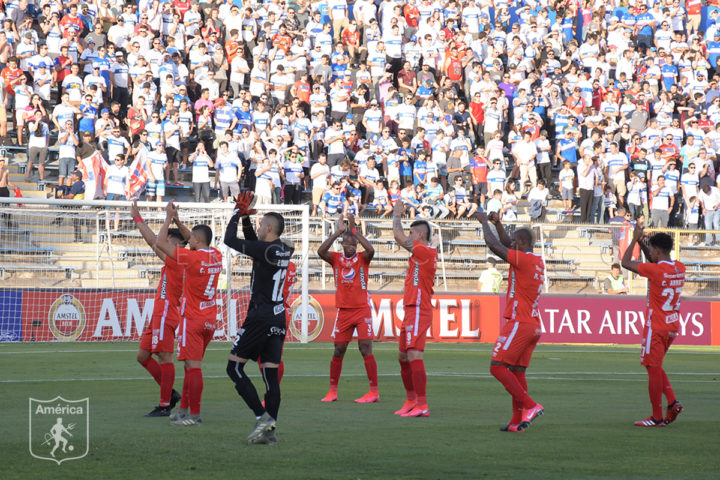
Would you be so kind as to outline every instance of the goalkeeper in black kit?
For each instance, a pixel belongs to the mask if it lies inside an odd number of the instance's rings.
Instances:
[[[246,318],[238,332],[229,356],[227,374],[232,379],[239,394],[256,415],[255,427],[246,440],[251,444],[273,444],[277,442],[275,431],[280,402],[280,392],[278,372],[286,330],[286,320],[283,293],[283,287],[294,248],[280,240],[284,227],[284,218],[276,212],[269,212],[261,218],[256,235],[250,220],[250,215],[256,212],[252,210],[253,192],[244,192],[238,196],[234,213],[225,231],[224,243],[240,253],[252,257],[251,295]],[[261,359],[261,371],[266,386],[265,403],[264,407],[253,384],[244,371],[247,361]],[[241,219],[244,239],[237,238],[238,223]]]

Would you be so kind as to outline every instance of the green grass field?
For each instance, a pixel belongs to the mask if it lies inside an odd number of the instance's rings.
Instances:
[[[353,479],[538,479],[719,479],[720,470],[720,348],[672,347],[665,365],[676,392],[686,409],[674,424],[662,429],[641,429],[631,423],[650,414],[645,371],[639,364],[638,347],[540,345],[527,376],[531,395],[545,406],[546,411],[524,435],[499,432],[510,416],[510,398],[488,372],[490,344],[430,344],[426,353],[430,418],[402,419],[391,414],[404,402],[395,344],[375,344],[380,376],[381,403],[357,406],[352,400],[368,390],[363,365],[357,350],[347,351],[337,404],[324,404],[319,401],[327,390],[331,344],[288,344],[285,351],[286,375],[282,384],[283,398],[278,425],[278,446],[244,444],[255,420],[224,374],[229,344],[212,343],[204,364],[205,384],[202,407],[202,427],[174,427],[165,419],[143,417],[158,401],[158,387],[135,359],[137,343],[55,344],[0,344],[2,426],[0,438],[0,479],[184,479],[188,478]],[[85,458],[57,464],[32,457],[28,450],[28,398],[51,399],[58,395],[68,399],[90,398],[90,452]],[[262,385],[254,364],[249,369],[257,386]]]

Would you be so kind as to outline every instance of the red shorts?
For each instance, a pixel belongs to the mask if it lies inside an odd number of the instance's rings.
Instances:
[[[145,325],[142,335],[141,334],[139,349],[147,351],[152,353],[152,339],[153,333],[152,320]]]
[[[656,332],[652,330],[652,327],[645,325],[643,332],[643,336],[641,356],[641,364],[645,366],[658,367],[662,367],[664,357],[677,335],[677,332],[667,331]]]
[[[417,306],[406,306],[404,310],[404,317],[399,336],[399,351],[404,352],[411,350],[424,351],[425,344],[427,335],[427,331],[432,324],[432,310],[424,310]]]
[[[491,359],[508,365],[528,367],[533,352],[541,336],[541,328],[532,323],[507,321],[503,326],[492,353]]]
[[[177,360],[193,360],[200,361],[203,359],[206,348],[214,336],[215,328],[215,322],[195,321],[183,318],[180,324],[180,328],[178,334],[178,349]]]
[[[372,313],[368,304],[368,307],[354,308],[339,308],[337,312],[334,329],[332,334],[335,343],[349,343],[352,339],[353,334],[357,329],[358,340],[367,340],[373,338]]]
[[[164,301],[157,307],[162,307],[155,310],[151,321],[152,329],[152,353],[165,352],[173,352],[175,345],[175,332],[180,321],[179,311],[177,306],[171,306],[169,299]]]

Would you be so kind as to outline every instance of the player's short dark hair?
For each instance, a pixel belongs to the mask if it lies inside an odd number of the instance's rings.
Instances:
[[[525,239],[531,247],[533,246],[535,242],[534,237],[532,230],[526,227],[524,227],[516,230],[515,235],[520,235],[520,236],[525,238]]]
[[[417,226],[424,226],[426,229],[426,241],[430,241],[431,236],[432,232],[431,227],[427,221],[423,220],[416,220],[411,224],[411,228]]]
[[[174,238],[178,240],[182,243],[186,243],[186,241],[180,230],[177,228],[171,228],[169,229],[168,230],[168,237],[170,238]]]
[[[202,225],[197,225],[193,227],[192,232],[199,233],[204,241],[205,245],[210,246],[212,242],[213,234],[212,230],[208,225],[200,224]]]
[[[276,212],[269,212],[265,214],[265,217],[270,217],[274,224],[273,229],[275,234],[276,233],[278,237],[281,236],[284,231],[285,224],[284,219],[282,215]]]
[[[611,269],[616,269],[620,270],[621,269],[621,265],[618,263],[614,263],[611,265]]]
[[[660,232],[653,235],[649,240],[649,245],[659,249],[666,253],[670,253],[673,249],[674,243],[672,236],[664,232]]]

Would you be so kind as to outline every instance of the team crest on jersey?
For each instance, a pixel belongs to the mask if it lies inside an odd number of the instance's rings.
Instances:
[[[80,301],[72,295],[68,294],[63,294],[54,301],[49,310],[48,317],[48,325],[51,332],[55,338],[61,341],[74,341],[83,333],[86,323],[86,315],[84,307]]]

